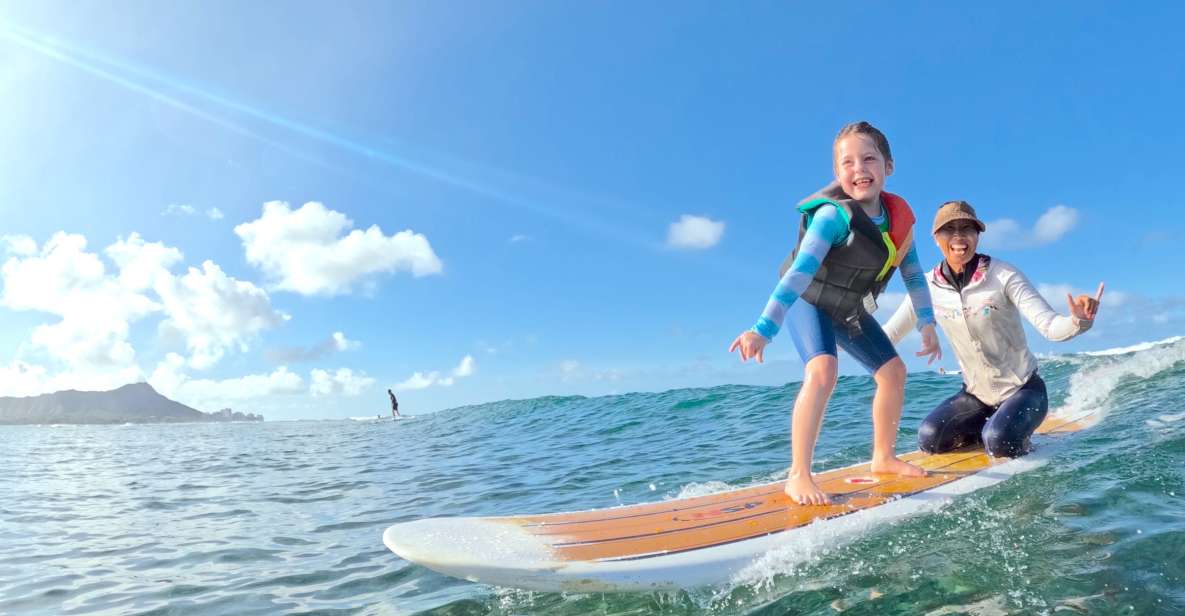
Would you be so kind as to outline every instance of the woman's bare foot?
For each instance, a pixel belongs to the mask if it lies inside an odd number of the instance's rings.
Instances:
[[[906,476],[920,477],[926,475],[926,471],[919,467],[905,462],[894,456],[882,459],[874,458],[871,464],[871,472],[876,473],[885,473]]]
[[[809,473],[798,473],[791,470],[785,485],[785,492],[794,502],[804,505],[820,505],[831,504],[831,500],[828,495],[819,488]]]

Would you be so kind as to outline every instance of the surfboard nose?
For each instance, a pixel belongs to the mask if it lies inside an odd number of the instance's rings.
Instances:
[[[548,546],[513,522],[495,519],[457,518],[430,518],[392,525],[383,532],[383,543],[394,553],[404,559],[444,573],[477,581],[482,571],[512,567],[527,569],[554,569],[562,564],[555,561],[553,552]]]

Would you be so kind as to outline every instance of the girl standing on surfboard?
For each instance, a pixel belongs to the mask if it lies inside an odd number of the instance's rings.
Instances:
[[[926,277],[942,330],[953,349],[962,371],[964,385],[958,393],[941,403],[926,417],[919,430],[919,448],[929,453],[942,453],[968,445],[983,444],[988,454],[1010,458],[1028,452],[1030,436],[1048,413],[1048,400],[1044,382],[1037,374],[1037,363],[1027,344],[1020,319],[1022,315],[1041,334],[1051,341],[1065,341],[1090,329],[1105,287],[1101,282],[1094,297],[1066,295],[1071,316],[1058,315],[1018,269],[1007,263],[976,252],[979,236],[987,228],[966,201],[950,201],[941,206],[934,220],[932,233],[944,259]],[[908,297],[884,327],[894,344],[901,340],[919,317]]]
[[[811,474],[813,453],[825,407],[837,380],[837,343],[872,373],[878,387],[872,405],[874,432],[871,472],[924,476],[924,471],[895,457],[895,443],[903,402],[906,367],[872,314],[876,299],[897,267],[916,308],[923,349],[917,355],[941,358],[926,282],[912,239],[913,214],[903,198],[883,191],[885,181],[895,168],[886,136],[866,121],[845,125],[833,144],[833,164],[836,181],[797,207],[802,214],[798,244],[756,325],[733,340],[729,352],[739,350],[742,362],[752,357],[763,363],[763,350],[787,320],[789,333],[805,365],[804,378],[794,406],[792,421],[792,463],[785,488],[787,494],[800,504],[828,504],[831,499],[816,485]]]

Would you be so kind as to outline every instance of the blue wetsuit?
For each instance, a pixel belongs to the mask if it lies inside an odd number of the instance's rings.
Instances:
[[[796,301],[814,278],[831,247],[843,243],[851,231],[848,223],[835,206],[827,204],[818,208],[808,226],[792,265],[779,281],[753,331],[770,340],[778,333],[788,316],[790,320],[792,338],[803,362],[821,354],[837,355],[837,343],[872,373],[898,355],[877,321],[865,313],[860,320],[861,331],[854,336],[828,316],[806,301]],[[915,247],[912,243],[900,266],[900,271],[918,318],[918,329],[935,322],[925,278]],[[887,221],[883,207],[881,213],[870,219],[883,229]]]

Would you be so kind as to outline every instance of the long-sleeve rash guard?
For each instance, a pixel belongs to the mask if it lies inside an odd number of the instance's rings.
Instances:
[[[850,232],[850,225],[834,205],[827,204],[818,208],[807,229],[791,267],[784,274],[773,291],[761,316],[752,330],[770,340],[780,331],[788,308],[797,300],[810,284],[831,247],[842,243]],[[934,323],[934,317],[925,277],[917,254],[916,245],[911,245],[899,268],[917,316],[917,329]],[[874,223],[882,226],[886,220],[883,209],[880,215],[871,218]]]

